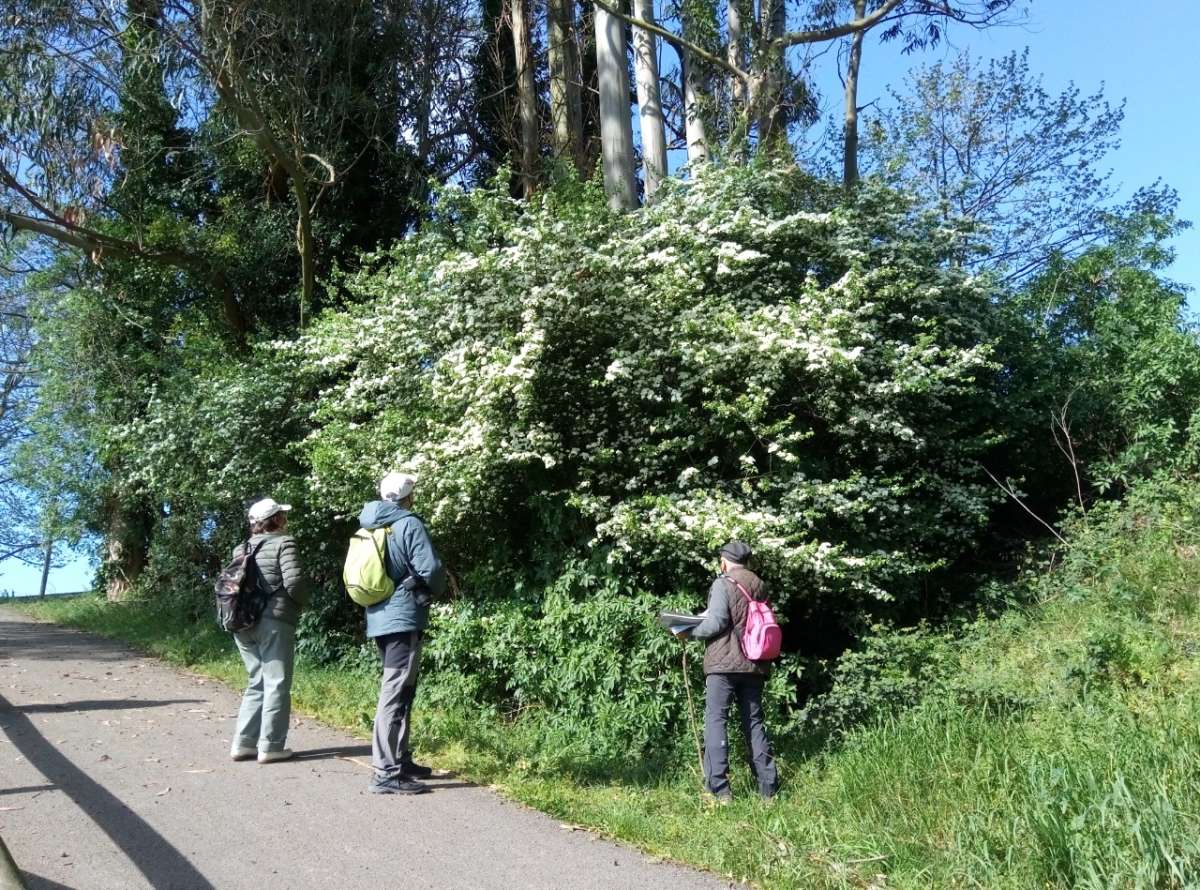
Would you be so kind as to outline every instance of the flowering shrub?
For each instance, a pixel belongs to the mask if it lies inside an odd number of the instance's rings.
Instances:
[[[749,539],[786,605],[832,594],[859,602],[907,596],[935,568],[972,547],[993,498],[973,461],[995,437],[987,292],[946,261],[964,250],[964,235],[910,214],[900,198],[870,193],[855,206],[841,207],[799,173],[727,171],[681,187],[642,214],[622,218],[605,212],[599,203],[522,207],[494,194],[446,195],[439,225],[384,254],[348,284],[362,304],[280,349],[313,380],[325,380],[302,451],[312,469],[310,495],[318,509],[343,516],[354,512],[381,470],[400,465],[421,475],[420,504],[451,561],[463,569],[496,554],[520,563],[555,552],[602,553],[612,573],[633,588],[693,590],[720,542],[734,535]]]
[[[547,196],[529,206],[488,190],[443,193],[435,220],[425,231],[376,256],[344,285],[356,301],[348,310],[326,315],[304,337],[275,345],[279,366],[290,368],[292,391],[317,393],[295,454],[308,469],[302,496],[314,533],[352,518],[384,469],[403,468],[419,474],[418,505],[448,563],[464,582],[462,598],[440,609],[430,654],[464,696],[506,706],[543,706],[599,716],[627,701],[645,701],[678,650],[649,624],[656,604],[701,606],[718,544],[735,535],[752,543],[776,604],[797,630],[817,612],[850,626],[884,603],[904,604],[938,581],[938,572],[977,545],[995,495],[975,461],[997,441],[991,301],[984,283],[957,271],[955,260],[971,249],[970,234],[916,213],[896,194],[866,189],[853,205],[798,172],[729,169],[675,188],[639,215],[612,215],[598,195]],[[331,566],[341,555],[341,540],[327,552]],[[658,711],[639,722],[662,727]],[[597,642],[609,655],[586,655]]]
[[[792,651],[770,683],[774,708],[793,703],[803,654],[822,632],[826,654],[874,615],[903,611],[937,593],[951,566],[982,543],[995,493],[976,461],[1002,440],[995,307],[985,283],[958,271],[972,235],[916,212],[897,194],[865,187],[854,201],[796,171],[720,169],[668,190],[656,204],[634,215],[612,214],[599,193],[552,191],[527,205],[498,190],[441,193],[434,220],[420,233],[373,257],[342,283],[348,306],[325,314],[300,338],[263,345],[241,360],[197,343],[191,367],[166,380],[144,414],[117,432],[132,447],[125,485],[166,506],[161,526],[182,543],[158,540],[147,579],[159,590],[190,561],[213,569],[242,533],[241,499],[267,493],[296,504],[292,527],[320,589],[301,629],[301,649],[325,659],[356,647],[356,614],[338,585],[345,538],[383,471],[400,467],[420,475],[417,503],[459,584],[459,595],[435,610],[426,695],[505,713],[537,712],[561,729],[549,749],[611,756],[676,740],[683,695],[678,646],[652,622],[659,607],[701,608],[719,544],[734,536],[752,543]],[[206,601],[204,577],[173,579]]]

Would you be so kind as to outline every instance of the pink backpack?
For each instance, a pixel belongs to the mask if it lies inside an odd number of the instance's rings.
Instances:
[[[755,601],[747,589],[736,580],[730,578],[745,598],[747,602],[748,611],[741,638],[741,648],[746,658],[752,661],[769,661],[778,657],[781,651],[782,633],[771,608],[766,601]]]

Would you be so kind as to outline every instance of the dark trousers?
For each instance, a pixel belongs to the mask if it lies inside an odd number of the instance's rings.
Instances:
[[[383,672],[378,704],[374,722],[372,762],[377,779],[386,779],[401,775],[405,764],[412,760],[409,742],[412,705],[417,685],[421,644],[421,632],[415,631],[385,635],[375,638],[383,659]]]
[[[762,704],[764,678],[755,674],[714,673],[706,676],[706,694],[704,748],[704,768],[707,787],[715,795],[729,792],[727,719],[730,706],[736,697],[742,729],[749,751],[749,765],[763,796],[773,796],[778,789],[778,777],[765,725]]]

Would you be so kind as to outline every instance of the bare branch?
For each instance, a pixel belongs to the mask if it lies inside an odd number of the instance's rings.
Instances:
[[[751,79],[751,75],[720,56],[710,52],[699,46],[654,23],[625,14],[602,0],[592,0],[593,5],[629,24],[643,29],[661,37],[677,49],[701,59],[748,83]]]
[[[985,473],[1002,491],[1016,502],[1026,512],[1054,535],[1059,541],[1065,545],[1069,542],[1052,526],[1040,517],[1022,501],[1020,497],[1009,487],[1000,482],[987,468],[980,464],[981,467]]]
[[[795,45],[826,42],[861,31],[867,30],[878,24],[899,6],[904,0],[887,0],[884,4],[869,15],[827,28],[799,31],[786,33],[772,42],[782,48]]]
[[[1068,396],[1058,413],[1051,411],[1051,430],[1056,444],[1069,462],[1073,472],[1078,502],[1081,510],[1086,514],[1086,507],[1082,490],[1082,484],[1079,469],[1079,463],[1075,451],[1068,417],[1070,404],[1078,388],[1076,388]]]
[[[337,171],[329,161],[314,153],[305,153],[302,157],[314,160],[319,164],[324,167],[328,175],[328,179],[320,185],[327,187],[336,184],[338,177]],[[370,145],[368,142],[360,152],[359,157],[362,156]]]

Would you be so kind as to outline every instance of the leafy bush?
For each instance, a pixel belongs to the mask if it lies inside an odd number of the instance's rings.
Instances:
[[[400,467],[419,473],[418,505],[459,582],[460,596],[440,605],[430,643],[431,692],[442,701],[508,715],[540,713],[581,757],[607,757],[620,750],[678,745],[685,693],[677,646],[650,623],[659,607],[698,607],[711,576],[715,547],[734,535],[752,542],[793,651],[770,685],[770,704],[789,727],[804,721],[833,732],[907,708],[946,666],[940,634],[903,632],[869,642],[842,662],[825,698],[792,715],[804,657],[834,657],[875,622],[935,618],[969,596],[977,568],[1011,532],[992,526],[998,494],[979,464],[1011,478],[1036,462],[1019,436],[1052,395],[1037,388],[1047,368],[1096,371],[1102,359],[1037,363],[1038,350],[1101,348],[1097,355],[1118,356],[1116,336],[1135,299],[1085,338],[1031,331],[1032,304],[1012,304],[958,267],[975,236],[913,209],[902,196],[867,184],[854,198],[794,170],[734,169],[672,185],[654,205],[632,216],[610,213],[601,195],[578,186],[544,193],[535,203],[514,202],[504,189],[442,192],[431,223],[340,282],[348,302],[295,340],[261,345],[239,360],[203,340],[124,431],[123,487],[161,507],[146,585],[207,602],[207,577],[242,533],[242,500],[264,492],[297,505],[292,527],[320,590],[300,630],[300,648],[314,662],[374,664],[360,649],[360,617],[337,588],[345,537],[383,470]],[[1095,662],[1073,661],[1077,675],[1137,676],[1139,665],[1096,637]],[[1170,330],[1171,367],[1182,367],[1194,345],[1158,296],[1142,291],[1155,304],[1154,331]],[[1017,682],[960,687],[958,694],[1018,710],[1029,697]],[[1084,317],[1085,294],[1051,313]],[[806,688],[823,686],[811,669]],[[600,732],[574,732],[583,720]]]
[[[946,689],[957,668],[957,649],[950,633],[936,633],[924,628],[894,629],[876,627],[858,646],[839,657],[830,672],[830,689],[812,698],[800,714],[806,728],[822,736],[840,736],[859,726],[893,717]]]
[[[995,494],[973,461],[996,442],[991,327],[997,312],[985,286],[946,262],[970,247],[970,236],[913,211],[897,194],[866,189],[855,204],[798,172],[730,170],[679,186],[638,216],[613,215],[598,194],[524,205],[498,192],[445,192],[435,222],[344,282],[357,305],[322,319],[307,336],[278,348],[298,391],[318,392],[298,455],[307,466],[306,511],[329,520],[352,517],[384,469],[400,465],[422,476],[417,500],[452,568],[463,573],[463,597],[444,605],[429,649],[445,691],[504,710],[536,708],[619,728],[626,744],[666,743],[680,702],[676,647],[649,622],[663,603],[695,605],[703,595],[717,545],[734,535],[752,541],[776,603],[798,628],[814,613],[845,634],[862,612],[907,602],[980,541]]]

